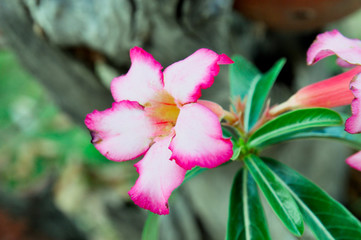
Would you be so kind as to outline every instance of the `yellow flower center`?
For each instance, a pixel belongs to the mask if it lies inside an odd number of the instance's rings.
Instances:
[[[156,136],[166,136],[170,134],[171,129],[175,126],[180,110],[177,105],[173,97],[167,92],[163,90],[158,93],[152,100],[145,104],[145,110],[147,114],[152,120],[156,128]]]

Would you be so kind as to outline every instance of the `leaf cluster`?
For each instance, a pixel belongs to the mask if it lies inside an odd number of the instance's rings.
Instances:
[[[229,213],[226,236],[227,240],[263,240],[271,239],[259,195],[260,191],[273,211],[290,233],[298,237],[302,237],[305,223],[310,228],[316,239],[361,239],[361,224],[350,212],[315,184],[292,169],[276,160],[260,156],[261,151],[266,147],[279,143],[296,139],[315,138],[320,138],[337,140],[356,148],[361,148],[361,135],[351,135],[344,131],[343,123],[345,117],[330,109],[322,108],[310,108],[293,110],[280,115],[271,117],[267,116],[268,107],[267,98],[274,83],[285,63],[284,59],[279,60],[269,71],[263,74],[251,63],[241,56],[233,56],[234,64],[230,66],[230,90],[233,100],[242,99],[242,112],[235,113],[241,118],[236,125],[230,124],[223,126],[223,136],[231,139],[234,153],[231,160],[241,161],[243,163],[241,168],[235,176],[230,196]],[[150,213],[143,235],[143,239],[157,239],[154,229],[158,229],[159,217]],[[205,170],[200,168],[195,168],[187,173],[186,180]],[[236,105],[232,109],[238,109]]]

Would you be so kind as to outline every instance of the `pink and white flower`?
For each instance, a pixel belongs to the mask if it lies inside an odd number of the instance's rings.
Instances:
[[[114,79],[111,83],[111,92],[115,101],[110,109],[102,111],[94,111],[86,116],[85,123],[91,132],[93,145],[107,158],[114,161],[124,161],[136,158],[144,154],[144,158],[135,164],[139,177],[135,184],[129,192],[131,199],[139,206],[158,214],[169,214],[168,199],[172,191],[182,183],[187,171],[196,166],[211,168],[216,167],[230,159],[232,155],[232,144],[230,140],[223,138],[219,118],[223,114],[220,106],[212,102],[197,100],[201,95],[201,90],[210,87],[219,71],[219,65],[234,63],[231,59],[224,54],[218,54],[208,49],[200,49],[185,59],[169,66],[162,72],[162,66],[148,53],[137,46],[130,50],[131,66],[128,73]]]
[[[357,133],[361,133],[361,74],[359,69],[361,69],[361,41],[357,39],[351,39],[344,37],[338,30],[335,30],[319,34],[314,42],[310,47],[307,53],[307,63],[312,64],[330,55],[337,55],[337,62],[340,66],[347,67],[360,66],[349,71],[355,71],[355,74],[349,85],[351,91],[354,97],[351,104],[352,116],[348,118],[345,124],[345,130],[350,133],[354,134]],[[346,161],[350,166],[361,171],[361,151],[348,158]]]
[[[344,37],[337,29],[332,31],[326,32],[318,35],[316,39],[310,47],[307,53],[307,64],[313,64],[322,59],[328,56],[333,55],[338,55],[337,63],[344,67],[361,66],[361,41],[357,39],[351,39]],[[352,108],[352,117],[346,121],[345,127],[346,126],[345,130],[351,133],[361,133],[361,124],[357,124],[354,120],[361,119],[361,111],[356,108],[360,106],[359,102],[361,97],[360,84],[361,79],[359,76],[360,73],[356,73],[350,85],[350,88],[355,98],[352,102],[351,106]]]
[[[331,31],[320,34],[316,37],[316,39],[311,45],[307,53],[307,64],[311,65],[328,56],[335,55],[338,57],[337,63],[343,67],[350,67],[358,65],[361,65],[361,41],[358,39],[350,39],[343,36],[337,29]]]

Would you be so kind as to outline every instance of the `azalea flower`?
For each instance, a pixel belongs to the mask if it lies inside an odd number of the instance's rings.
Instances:
[[[110,109],[102,111],[94,111],[86,116],[85,123],[91,132],[93,145],[107,158],[114,161],[124,161],[136,158],[144,154],[144,158],[134,165],[139,173],[139,178],[129,192],[130,197],[136,204],[157,214],[169,214],[168,199],[172,192],[176,188],[183,182],[186,172],[196,166],[214,168],[229,160],[233,154],[231,140],[223,138],[219,119],[222,115],[222,108],[213,102],[198,100],[201,95],[201,90],[210,87],[219,71],[219,65],[234,63],[226,54],[218,54],[208,49],[200,49],[185,59],[169,66],[162,72],[162,65],[154,59],[152,55],[137,46],[130,50],[131,66],[128,73],[114,79],[111,83],[111,92],[115,101]]]
[[[337,63],[343,67],[355,67],[346,72],[326,80],[306,86],[300,90],[287,101],[270,110],[271,114],[276,114],[285,110],[293,109],[303,107],[334,107],[351,104],[352,116],[346,120],[345,126],[345,130],[352,134],[361,133],[361,56],[361,41],[357,39],[351,39],[344,37],[338,30],[335,30],[319,34],[308,50],[307,55],[307,63],[311,65],[324,58],[333,55],[338,56]],[[358,152],[347,159],[346,162],[352,167],[361,171],[361,152]]]

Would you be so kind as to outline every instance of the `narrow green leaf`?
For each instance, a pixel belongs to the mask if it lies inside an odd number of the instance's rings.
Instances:
[[[197,166],[192,169],[188,171],[187,172],[184,179],[183,183],[189,180],[195,176],[205,171],[206,170],[208,169],[206,168],[202,168]]]
[[[258,156],[252,155],[247,155],[244,160],[246,165],[256,182],[258,186],[263,193],[266,199],[276,214],[291,233],[297,236],[301,236],[304,230],[302,215],[295,201],[291,195],[289,191],[279,179],[265,164]]]
[[[357,150],[361,148],[361,134],[350,134],[345,131],[343,126],[336,126],[334,127],[328,127],[324,128],[312,129],[308,131],[303,131],[293,134],[284,135],[279,137],[274,138],[262,144],[263,147],[285,141],[295,140],[298,139],[313,138],[330,139],[334,140],[339,141]]]
[[[242,147],[241,146],[233,145],[233,156],[232,154],[231,160],[236,160],[238,158],[242,151]]]
[[[263,208],[259,198],[257,186],[251,175],[249,175],[247,169],[245,168],[239,170],[234,179],[230,197],[229,214],[228,220],[226,240],[266,240],[270,239],[265,217],[264,218]]]
[[[346,240],[361,239],[361,224],[348,210],[313,183],[292,169],[277,161],[269,158],[262,158],[268,166],[279,178],[288,189],[296,201],[304,217],[306,223],[310,228],[316,237],[317,239],[326,240],[339,240],[341,239]]]
[[[151,212],[149,212],[148,216],[143,229],[142,236],[142,240],[158,240],[159,238],[159,231],[160,215],[155,214]]]
[[[241,135],[237,129],[231,126],[222,126],[222,133],[223,137],[227,138],[231,138],[232,142],[236,142],[241,136]]]
[[[241,56],[240,55],[236,55],[231,58],[234,62],[234,64],[231,64],[229,68],[230,88],[231,96],[234,97],[239,96],[243,99],[247,94],[250,87],[252,81],[253,81],[261,76],[261,74],[257,68],[250,62]]]
[[[245,129],[247,132],[252,129],[255,124],[259,118],[263,109],[265,102],[270,91],[276,79],[285,63],[285,59],[280,59],[267,73],[263,74],[260,78],[256,79],[252,82],[248,93],[246,106],[245,108],[244,123]]]
[[[240,154],[242,149],[242,147],[239,143],[237,139],[241,139],[241,136],[239,132],[237,132],[238,130],[231,127],[226,127],[222,126],[222,129],[223,137],[228,138],[230,138],[232,143],[233,154],[231,158],[231,160],[236,160]]]
[[[332,126],[342,124],[342,119],[340,115],[336,112],[332,110],[324,108],[311,108],[309,109],[302,109],[296,110],[283,114],[272,120],[268,122],[258,129],[249,139],[249,145],[255,147],[261,147],[271,140],[280,137],[293,134],[298,133],[302,130],[317,127],[321,127]]]

